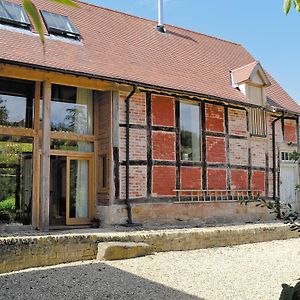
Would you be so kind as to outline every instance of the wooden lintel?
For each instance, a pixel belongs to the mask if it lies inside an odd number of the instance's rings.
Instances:
[[[69,140],[84,141],[89,142],[93,142],[95,139],[96,138],[92,135],[85,135],[73,133],[68,132],[64,132],[52,131],[50,135],[51,139]]]
[[[18,79],[36,81],[47,81],[53,84],[60,84],[64,85],[96,90],[105,91],[114,91],[118,90],[127,91],[131,91],[132,87],[128,85],[122,84],[101,80],[90,78],[83,76],[77,76],[68,74],[64,74],[59,72],[38,70],[33,68],[18,66],[7,64],[0,64],[0,76]]]

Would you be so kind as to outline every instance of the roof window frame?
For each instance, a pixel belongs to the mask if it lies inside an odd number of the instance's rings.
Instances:
[[[23,14],[24,18],[26,19],[25,22],[11,18],[7,18],[0,16],[0,23],[4,25],[8,25],[20,28],[25,29],[31,30],[32,26],[32,25],[29,18],[24,9],[22,6],[23,5],[18,4],[8,1],[4,0],[0,0],[0,7],[1,5],[1,4],[8,3],[16,8],[17,7],[20,9]],[[6,10],[6,13],[9,17],[9,13],[7,11],[7,10],[3,4],[4,10],[5,12]]]
[[[57,36],[61,36],[78,40],[82,39],[81,38],[81,36],[77,29],[73,24],[69,18],[68,16],[62,15],[44,10],[40,10],[40,14],[41,14],[43,20],[48,32],[50,35],[53,34]],[[44,13],[59,16],[67,19],[67,20],[70,24],[76,31],[72,32],[73,31],[64,30],[51,26],[47,23],[47,18]]]

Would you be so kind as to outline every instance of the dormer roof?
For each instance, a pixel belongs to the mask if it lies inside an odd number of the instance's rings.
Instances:
[[[266,74],[260,63],[256,61],[255,61],[248,64],[235,69],[231,71],[232,79],[233,86],[236,87],[241,84],[244,83],[248,83],[262,86],[266,87],[271,85],[271,83]]]

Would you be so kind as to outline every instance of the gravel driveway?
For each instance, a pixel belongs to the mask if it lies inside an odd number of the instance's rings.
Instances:
[[[300,239],[277,241],[223,248],[205,249],[194,251],[161,253],[146,257],[128,260],[100,263],[94,262],[76,263],[44,268],[33,269],[21,272],[10,273],[9,275],[0,275],[0,299],[101,299],[223,299],[254,300],[259,299],[270,300],[279,298],[282,283],[294,283],[300,276]]]

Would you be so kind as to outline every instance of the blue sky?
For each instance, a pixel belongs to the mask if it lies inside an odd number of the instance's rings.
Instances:
[[[241,43],[255,58],[261,62],[263,66],[283,87],[300,105],[300,42],[299,38],[300,28],[300,13],[297,14],[293,9],[288,16],[285,16],[282,10],[283,0],[254,0],[250,1],[238,0],[216,0],[212,1],[196,0],[164,0],[164,15],[165,23],[174,25],[239,43]],[[157,0],[88,0],[87,2],[153,20],[157,20]]]

